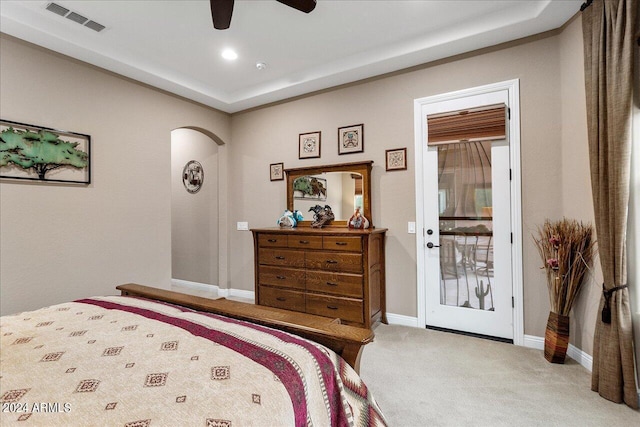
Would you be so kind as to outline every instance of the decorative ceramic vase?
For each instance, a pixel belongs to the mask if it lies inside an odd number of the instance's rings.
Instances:
[[[367,229],[369,226],[369,221],[360,212],[360,208],[356,208],[354,213],[348,221],[348,228],[353,229]]]
[[[565,359],[569,341],[569,316],[560,315],[556,313],[550,312],[548,319],[545,335],[544,355],[546,360],[552,363],[564,364]]]
[[[297,226],[297,223],[303,220],[303,215],[297,210],[293,211],[285,210],[284,214],[278,219],[277,224],[282,228],[293,228]]]

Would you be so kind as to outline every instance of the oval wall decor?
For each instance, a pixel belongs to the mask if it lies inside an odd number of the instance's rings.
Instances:
[[[204,177],[204,173],[202,165],[198,162],[194,160],[191,160],[184,166],[182,175],[183,179],[183,183],[187,191],[192,194],[197,193],[201,188],[203,183]]]

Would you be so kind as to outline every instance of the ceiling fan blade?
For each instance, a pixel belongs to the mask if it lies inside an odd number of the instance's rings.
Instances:
[[[234,4],[234,0],[210,0],[211,12],[214,28],[220,30],[228,29],[229,28],[232,16]]]
[[[276,0],[279,2],[286,5],[296,9],[305,13],[309,13],[315,9],[316,5],[316,0]]]

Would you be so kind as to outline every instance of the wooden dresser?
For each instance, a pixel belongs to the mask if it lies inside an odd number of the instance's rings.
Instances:
[[[317,229],[306,227],[301,227],[293,229],[277,228],[253,229],[255,260],[255,296],[256,304],[341,319],[341,323],[369,328],[378,320],[386,324],[385,289],[385,261],[384,242],[386,229],[351,230],[346,228],[331,228]]]

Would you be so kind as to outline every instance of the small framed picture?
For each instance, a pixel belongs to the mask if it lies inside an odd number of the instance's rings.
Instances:
[[[395,149],[385,150],[386,156],[386,171],[407,170],[406,157],[406,148],[399,148]]]
[[[270,164],[270,179],[271,181],[275,181],[284,180],[284,172],[283,163],[273,163],[275,164]]]
[[[299,159],[314,158],[319,158],[321,155],[321,132],[319,131],[314,132],[304,133],[299,135]]]
[[[364,124],[359,124],[357,125],[352,125],[338,128],[338,155],[364,152]]]

